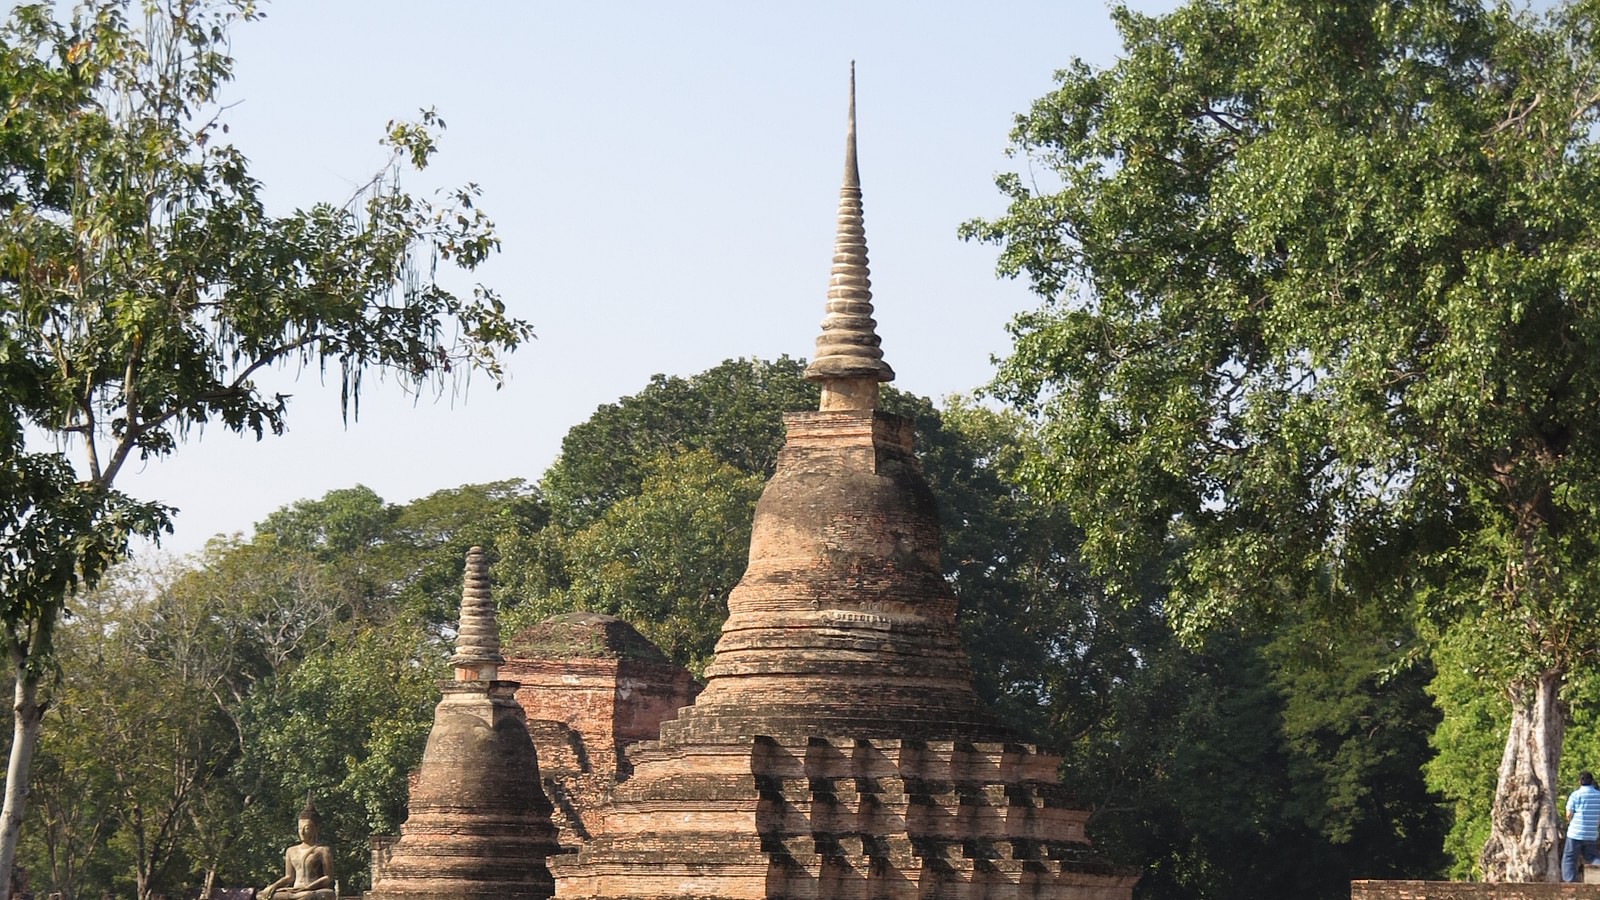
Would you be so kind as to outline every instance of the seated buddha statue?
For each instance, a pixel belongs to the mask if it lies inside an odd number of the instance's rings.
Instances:
[[[320,825],[320,818],[308,799],[307,804],[298,817],[298,832],[302,842],[285,850],[285,875],[266,887],[259,896],[261,900],[335,900],[336,896],[332,858],[329,848],[317,841]]]

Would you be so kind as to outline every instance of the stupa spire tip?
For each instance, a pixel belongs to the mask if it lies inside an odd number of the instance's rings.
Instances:
[[[845,187],[860,187],[860,179],[857,158],[855,60],[850,62],[850,79],[848,107],[844,183]]]

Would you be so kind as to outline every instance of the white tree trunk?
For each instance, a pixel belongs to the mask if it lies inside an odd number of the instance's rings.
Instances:
[[[1515,685],[1509,691],[1512,703],[1511,720],[1491,813],[1491,833],[1478,859],[1486,882],[1559,882],[1560,830],[1556,803],[1558,770],[1566,719],[1558,703],[1558,694],[1565,677],[1563,672],[1545,672],[1532,682]]]
[[[13,647],[10,655],[15,679],[14,704],[14,733],[7,773],[3,808],[0,808],[0,900],[9,900],[17,847],[29,792],[31,765],[39,734],[43,711],[38,701],[38,676],[28,669],[26,657]]]

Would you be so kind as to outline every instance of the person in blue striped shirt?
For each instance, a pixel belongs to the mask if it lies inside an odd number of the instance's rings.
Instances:
[[[1597,856],[1597,840],[1600,836],[1600,789],[1596,788],[1591,772],[1583,771],[1580,775],[1580,787],[1568,797],[1565,808],[1568,824],[1561,864],[1561,877],[1564,882],[1575,882],[1577,878],[1577,862],[1579,854],[1583,856],[1584,864],[1589,866],[1600,864],[1600,860]]]

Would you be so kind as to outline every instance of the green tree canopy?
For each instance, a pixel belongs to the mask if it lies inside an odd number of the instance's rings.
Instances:
[[[1430,668],[1410,660],[1413,643],[1407,630],[1383,619],[1353,620],[1337,631],[1295,615],[1263,621],[1255,634],[1214,633],[1195,648],[1177,642],[1166,618],[1163,585],[1147,578],[1122,602],[1107,595],[1076,555],[1082,537],[1063,503],[1038,493],[1027,473],[1043,449],[1035,423],[1021,416],[956,402],[943,409],[943,422],[979,461],[973,495],[984,497],[984,515],[947,543],[946,567],[961,595],[961,623],[981,694],[1013,724],[1066,756],[1062,780],[1093,813],[1088,827],[1100,854],[1144,871],[1138,896],[1154,900],[1205,897],[1264,900],[1289,893],[1315,900],[1346,898],[1352,878],[1437,878],[1448,815],[1438,796],[1430,793],[1421,770],[1430,753],[1425,729],[1438,717],[1423,690]]]
[[[701,449],[665,454],[645,461],[646,473],[637,493],[617,499],[598,520],[571,534],[562,550],[568,587],[555,595],[535,599],[528,612],[546,615],[573,608],[604,612],[626,619],[666,653],[698,673],[708,663],[727,611],[727,596],[744,571],[748,555],[753,509],[765,483],[759,475],[743,473]]]
[[[475,543],[494,549],[493,534],[538,514],[534,497],[519,480],[445,489],[406,504],[391,504],[361,485],[292,504],[269,515],[250,538],[217,538],[198,556],[157,566],[123,565],[99,589],[78,595],[58,634],[59,677],[45,721],[23,858],[35,885],[71,897],[176,895],[191,887],[265,884],[276,876],[308,790],[324,815],[342,886],[356,890],[368,884],[368,835],[394,832],[405,811],[407,774],[419,762],[449,652],[444,632],[458,617],[465,550]]]
[[[1539,880],[1554,876],[1557,832],[1554,786],[1564,721],[1557,697],[1567,674],[1592,662],[1600,640],[1600,445],[1588,437],[1600,426],[1600,319],[1592,302],[1600,275],[1600,41],[1592,4],[1562,3],[1543,19],[1505,4],[1435,0],[1311,4],[1279,0],[1197,0],[1155,18],[1115,8],[1125,57],[1105,71],[1075,61],[1059,75],[1060,86],[1019,119],[1013,140],[1040,178],[1001,177],[1009,211],[964,233],[1001,244],[1000,271],[1028,277],[1047,305],[1015,321],[1016,346],[998,381],[1002,394],[1043,417],[1049,454],[1035,474],[1068,502],[1085,531],[1085,553],[1116,587],[1131,584],[1141,566],[1166,558],[1173,621],[1191,635],[1257,611],[1307,604],[1335,618],[1369,607],[1417,616],[1425,633],[1471,632],[1474,664],[1493,671],[1513,715],[1482,870],[1488,879]]]
[[[258,437],[283,431],[288,397],[259,387],[257,375],[276,366],[335,370],[347,412],[356,411],[364,373],[382,369],[421,389],[447,390],[454,378],[477,369],[499,379],[500,355],[532,336],[490,290],[451,288],[450,270],[471,271],[499,246],[472,186],[429,201],[400,189],[400,175],[427,167],[443,123],[430,110],[419,124],[391,122],[385,135],[393,158],[354,198],[277,215],[268,212],[242,152],[228,143],[219,92],[231,75],[228,29],[257,15],[251,0],[157,0],[130,12],[130,0],[87,0],[60,14],[48,4],[16,5],[0,30],[0,352],[0,631],[16,676],[16,733],[0,828],[0,873],[11,869],[41,710],[37,690],[63,602],[77,586],[91,586],[136,535],[156,536],[166,528],[172,509],[116,491],[117,476],[129,462],[168,455],[196,429],[210,423]]]
[[[785,356],[773,362],[733,359],[691,377],[656,375],[641,392],[602,406],[563,437],[561,454],[540,479],[540,487],[550,504],[553,520],[567,529],[583,526],[599,517],[613,502],[638,492],[650,469],[650,462],[666,452],[703,449],[718,461],[746,473],[769,477],[784,440],[781,413],[817,407],[819,390],[803,379],[804,361]]]

